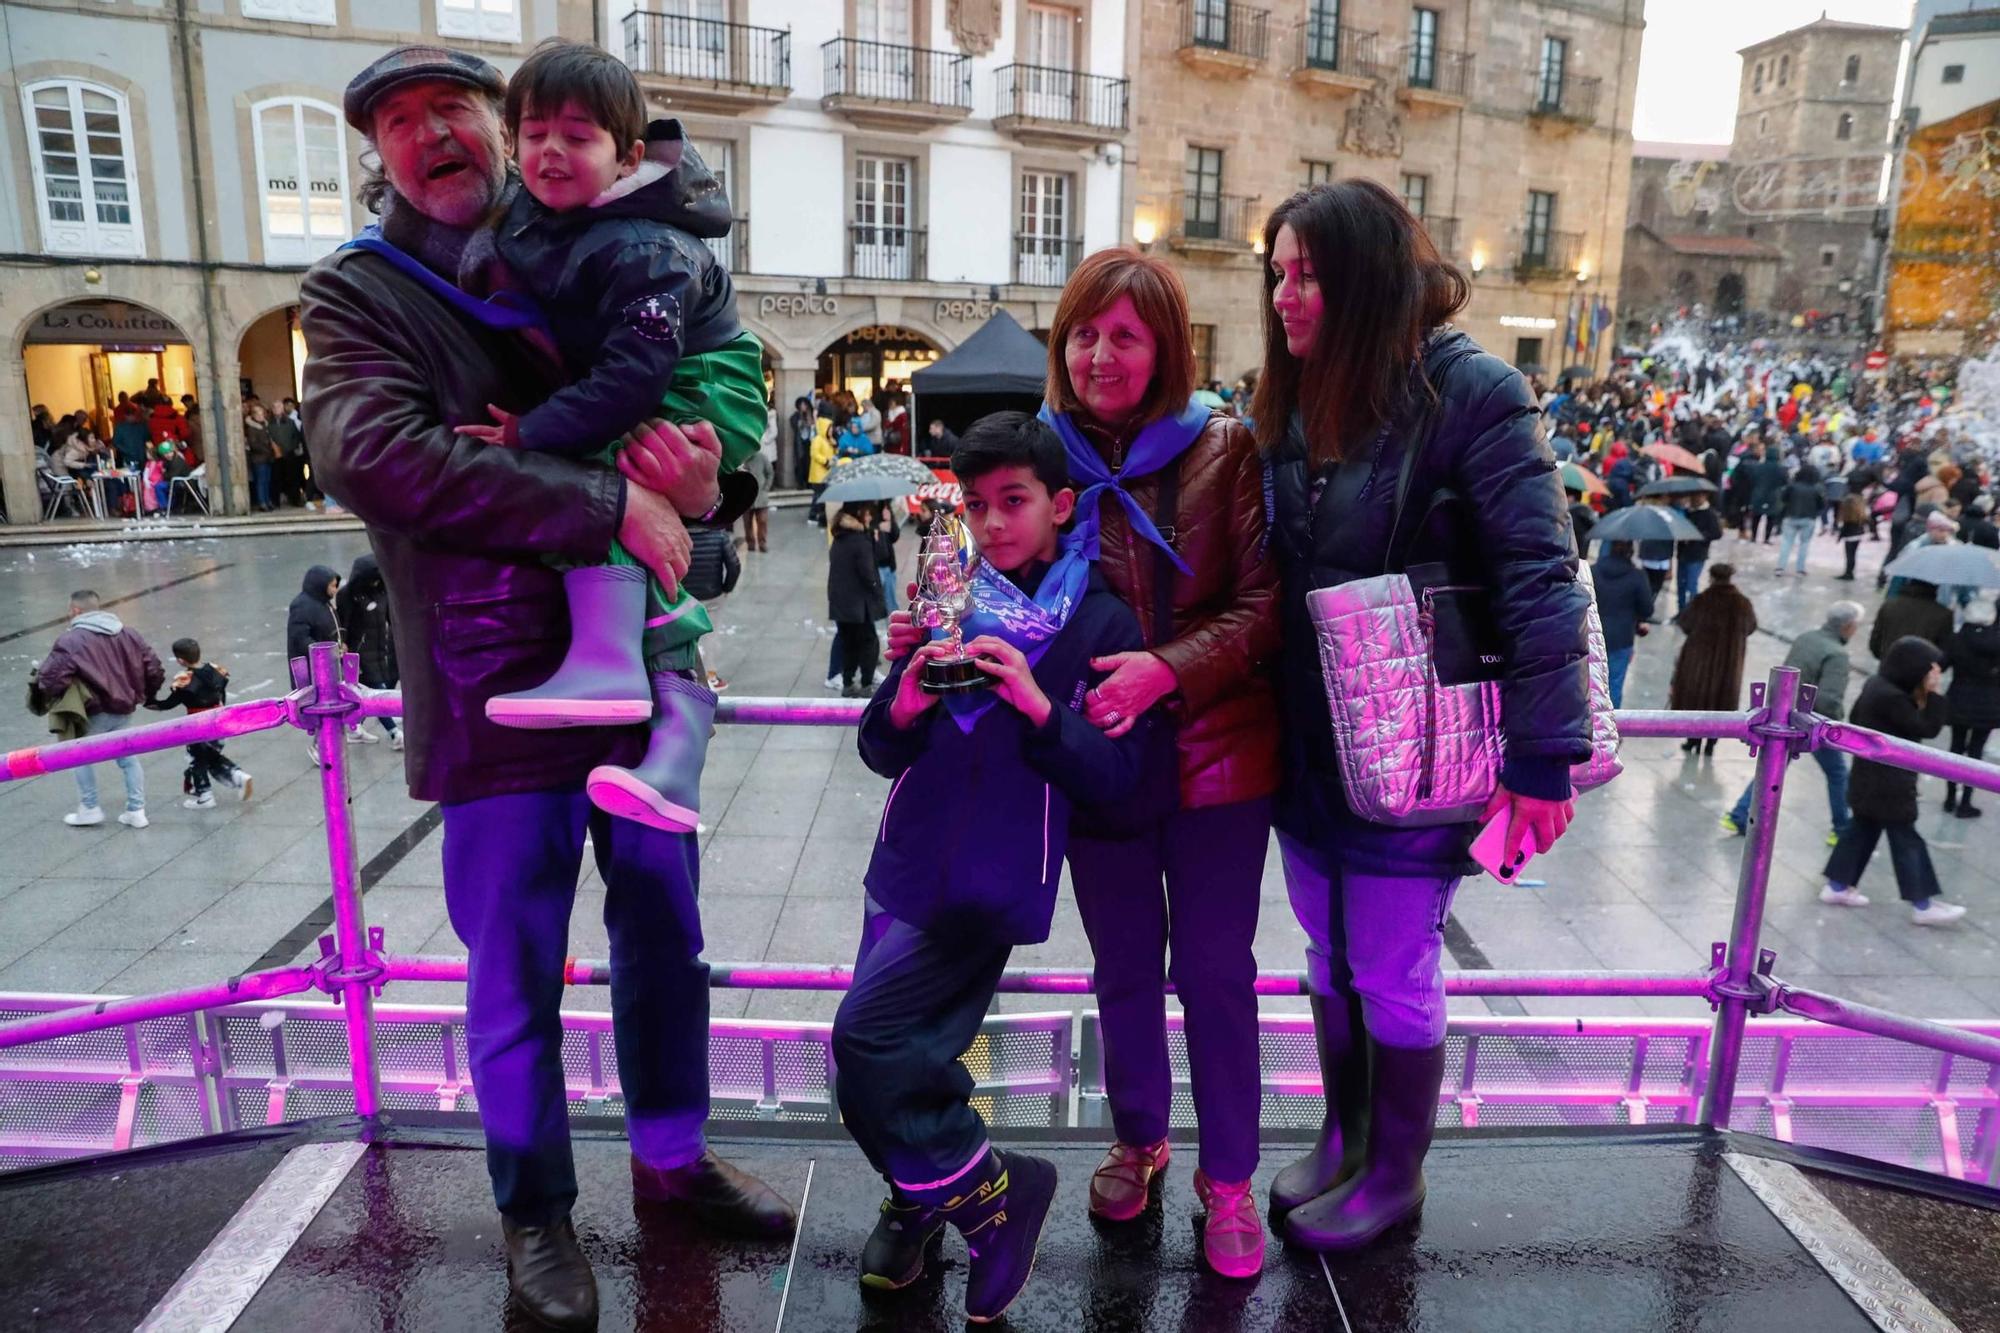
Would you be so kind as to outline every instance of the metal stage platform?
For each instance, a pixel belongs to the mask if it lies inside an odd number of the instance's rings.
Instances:
[[[1229,1282],[1203,1268],[1187,1168],[1167,1172],[1160,1200],[1134,1223],[1104,1227],[1086,1218],[1086,1184],[1103,1146],[1099,1133],[1011,1141],[1053,1157],[1063,1180],[1030,1286],[1006,1326],[1066,1333],[1293,1330],[1665,1333],[1669,1330],[1964,1333],[2000,1327],[2000,1214],[1968,1201],[1981,1190],[1836,1155],[1803,1155],[1763,1139],[1693,1129],[1446,1133],[1431,1155],[1426,1213],[1367,1254],[1329,1260],[1274,1248],[1259,1282]],[[369,1125],[350,1119],[298,1123],[0,1177],[0,1328],[452,1333],[530,1326],[507,1305],[506,1272],[475,1125],[463,1114],[414,1113]],[[598,1273],[606,1331],[875,1330],[917,1333],[962,1327],[963,1246],[949,1237],[931,1275],[901,1294],[864,1293],[855,1263],[880,1199],[880,1183],[850,1142],[780,1127],[718,1145],[804,1207],[797,1243],[756,1245],[703,1237],[673,1215],[634,1212],[623,1139],[614,1128],[578,1133],[578,1231]],[[1260,1189],[1296,1146],[1269,1143]]]

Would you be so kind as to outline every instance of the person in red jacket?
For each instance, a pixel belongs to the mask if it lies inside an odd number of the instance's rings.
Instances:
[[[35,684],[45,698],[55,699],[79,682],[87,692],[88,735],[98,735],[125,728],[138,708],[155,696],[166,678],[161,662],[143,638],[125,627],[116,615],[101,609],[98,593],[85,589],[71,593],[69,604],[70,625],[35,672]],[[142,767],[137,756],[117,760],[125,785],[126,805],[117,822],[133,828],[147,828]],[[80,797],[78,810],[64,816],[64,822],[73,827],[95,826],[104,823],[93,766],[74,769]]]

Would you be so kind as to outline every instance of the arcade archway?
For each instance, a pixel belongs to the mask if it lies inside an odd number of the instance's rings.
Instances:
[[[121,393],[135,398],[155,391],[178,403],[186,395],[198,396],[194,354],[188,337],[174,320],[149,307],[126,301],[94,299],[68,302],[45,310],[28,322],[19,348],[29,405],[46,407],[55,418],[83,410],[104,436],[109,437],[112,411]]]
[[[858,399],[905,390],[911,375],[940,358],[942,351],[928,336],[905,327],[893,325],[868,325],[850,331],[821,351],[818,359],[817,378],[819,385],[852,391]]]

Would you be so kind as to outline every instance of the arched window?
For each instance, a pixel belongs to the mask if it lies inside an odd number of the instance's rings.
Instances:
[[[341,114],[331,105],[307,99],[277,99],[256,104],[252,110],[258,197],[266,263],[309,264],[350,238],[347,158]]]
[[[62,80],[30,84],[23,90],[24,116],[33,131],[32,171],[45,252],[143,257],[144,244],[126,99],[109,88],[78,81]]]
[[[1843,84],[1853,84],[1858,82],[1861,68],[1861,57],[1857,54],[1847,56],[1844,67]]]
[[[1854,117],[1849,113],[1843,113],[1838,117],[1836,132],[1836,138],[1843,141],[1852,139],[1854,123]]]

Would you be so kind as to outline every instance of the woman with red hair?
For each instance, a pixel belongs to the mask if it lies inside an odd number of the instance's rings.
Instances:
[[[1172,1080],[1166,1036],[1164,985],[1170,975],[1182,1006],[1200,1140],[1195,1187],[1205,1210],[1204,1253],[1213,1270],[1248,1278],[1260,1272],[1266,1239],[1250,1183],[1258,1162],[1260,1075],[1253,944],[1278,766],[1275,700],[1264,670],[1278,643],[1275,569],[1265,556],[1262,463],[1243,424],[1193,401],[1195,371],[1185,290],[1173,269],[1159,260],[1119,247],[1088,256],[1066,284],[1051,326],[1044,419],[1062,436],[1078,501],[1076,527],[1107,582],[1137,615],[1148,647],[1094,662],[1103,677],[1085,698],[1085,716],[1112,735],[1122,735],[1152,708],[1165,709],[1173,751],[1149,767],[1155,781],[1119,810],[1076,811],[1067,860],[1092,953],[1115,1143],[1092,1179],[1089,1209],[1115,1223],[1138,1218],[1168,1160]],[[891,653],[906,652],[917,637],[900,614],[891,636]]]

